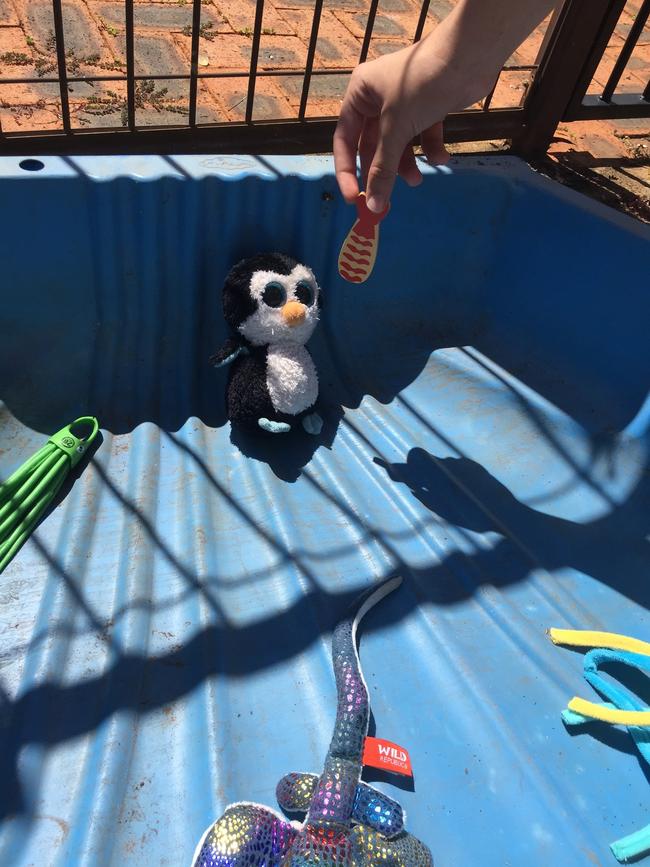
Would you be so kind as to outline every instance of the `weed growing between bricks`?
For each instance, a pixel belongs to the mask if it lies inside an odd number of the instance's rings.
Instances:
[[[135,109],[152,108],[159,112],[169,112],[184,115],[188,113],[188,107],[169,102],[167,98],[168,88],[156,88],[154,80],[142,80],[135,83],[134,93]],[[108,90],[105,95],[92,95],[76,107],[75,114],[78,115],[83,113],[94,116],[105,116],[120,112],[121,126],[126,126],[128,122],[128,107],[127,100],[111,90]],[[81,123],[90,123],[83,118],[79,118]]]

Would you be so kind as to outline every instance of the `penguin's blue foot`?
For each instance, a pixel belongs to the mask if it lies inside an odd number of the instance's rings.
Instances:
[[[310,435],[317,436],[321,433],[323,426],[323,420],[318,413],[311,413],[311,414],[303,418],[302,422],[304,430]]]
[[[277,434],[286,433],[290,431],[292,427],[288,424],[283,422],[273,422],[266,418],[260,418],[258,421],[258,426],[262,429],[270,433]]]

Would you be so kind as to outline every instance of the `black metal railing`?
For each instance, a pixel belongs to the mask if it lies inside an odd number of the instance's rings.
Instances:
[[[650,0],[643,1],[608,79],[601,93],[597,95],[588,95],[586,90],[615,29],[618,19],[625,6],[625,2],[613,4],[613,14],[607,17],[597,40],[585,62],[585,68],[568,105],[563,120],[613,119],[632,116],[641,117],[650,117],[650,76],[642,92],[627,94],[617,93],[617,88],[650,16]]]
[[[0,79],[0,85],[57,84],[60,94],[61,128],[56,130],[3,131],[0,125],[0,153],[183,152],[314,152],[330,150],[336,118],[328,116],[307,117],[310,89],[314,76],[350,74],[353,68],[314,68],[324,0],[315,0],[304,69],[259,69],[259,53],[263,30],[264,0],[257,0],[251,37],[251,57],[248,71],[222,70],[211,72],[200,70],[201,0],[193,0],[189,72],[185,73],[135,74],[134,0],[125,0],[125,72],[89,76],[68,68],[61,0],[52,0],[57,75]],[[448,116],[445,126],[445,138],[449,142],[512,139],[514,150],[529,155],[545,152],[560,121],[650,116],[650,83],[638,94],[617,94],[617,87],[649,16],[650,0],[644,0],[602,93],[586,93],[626,4],[625,0],[567,0],[556,12],[537,63],[530,65],[507,65],[503,71],[527,71],[533,80],[521,104],[507,109],[492,106],[497,81],[481,106]],[[126,101],[122,126],[72,126],[69,94],[71,84],[126,83]],[[137,122],[137,82],[186,80],[190,89],[186,123],[141,127]],[[199,84],[202,80],[235,78],[247,80],[245,120],[202,124],[196,120]],[[253,118],[257,79],[276,76],[303,79],[296,117],[261,120]],[[379,0],[371,0],[359,60],[366,61],[372,40]],[[413,39],[421,39],[431,0],[423,0]]]
[[[650,0],[644,0],[607,83],[600,94],[587,94],[595,73],[609,45],[617,24],[626,6],[626,0],[567,0],[560,12],[526,101],[527,122],[524,129],[514,138],[515,149],[527,154],[540,154],[546,150],[559,123],[580,120],[650,117],[650,81],[643,91],[635,94],[616,94],[616,88],[648,18]]]

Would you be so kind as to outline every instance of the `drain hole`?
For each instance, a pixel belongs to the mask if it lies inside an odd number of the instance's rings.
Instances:
[[[41,171],[44,167],[44,163],[37,159],[23,159],[19,164],[20,168],[27,171]]]

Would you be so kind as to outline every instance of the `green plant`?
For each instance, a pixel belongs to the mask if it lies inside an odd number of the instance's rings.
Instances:
[[[76,56],[74,49],[69,49],[66,53],[66,68],[68,73],[75,75],[79,72],[80,66],[83,59]]]
[[[119,36],[119,30],[108,23],[100,16],[99,19],[101,28],[110,35],[114,37]]]
[[[248,37],[252,37],[253,33],[253,29],[250,27],[243,27],[245,28],[236,29],[235,32],[240,35]],[[266,27],[261,30],[261,35],[277,35],[277,34],[274,28]]]
[[[81,109],[86,113],[95,116],[105,116],[116,112],[121,109],[123,101],[118,94],[111,90],[107,90],[105,96],[99,95],[90,95]]]
[[[34,50],[40,55],[34,63],[35,71],[39,77],[43,77],[57,68],[57,64],[53,56],[56,50],[56,38],[54,32],[50,31],[43,50],[34,43]]]
[[[213,22],[207,22],[200,25],[199,32],[199,36],[209,41],[213,41],[218,34],[210,32],[213,26]],[[186,25],[181,31],[183,35],[190,37],[192,36],[192,25]]]
[[[56,69],[57,65],[56,61],[46,59],[45,57],[38,57],[34,64],[36,72],[39,77],[43,77]]]
[[[90,65],[96,65],[100,69],[107,71],[120,71],[124,65],[122,60],[117,59],[107,62],[103,63],[89,64]]]
[[[166,98],[168,93],[168,88],[164,88],[156,89],[155,81],[146,79],[135,83],[134,94],[135,109],[150,107],[158,111],[168,111],[174,113],[183,114],[187,114],[187,108],[183,106],[179,106],[169,102]],[[128,124],[128,105],[126,100],[123,100],[121,107],[121,122],[124,127]]]
[[[28,46],[31,47],[35,47],[35,43],[34,39],[30,36],[26,36],[26,41]]]
[[[107,62],[102,62],[99,53],[77,56],[74,49],[69,49],[66,53],[66,69],[69,74],[75,75],[79,72],[82,65],[93,67],[107,71],[120,71],[123,65],[122,60],[111,60]],[[39,77],[43,77],[57,69],[58,63],[50,54],[37,48],[36,49],[41,56],[34,61],[35,69]],[[47,46],[51,48],[51,40],[48,40]]]
[[[27,54],[20,52],[10,51],[0,55],[0,61],[10,66],[25,66],[32,63],[32,59]]]

